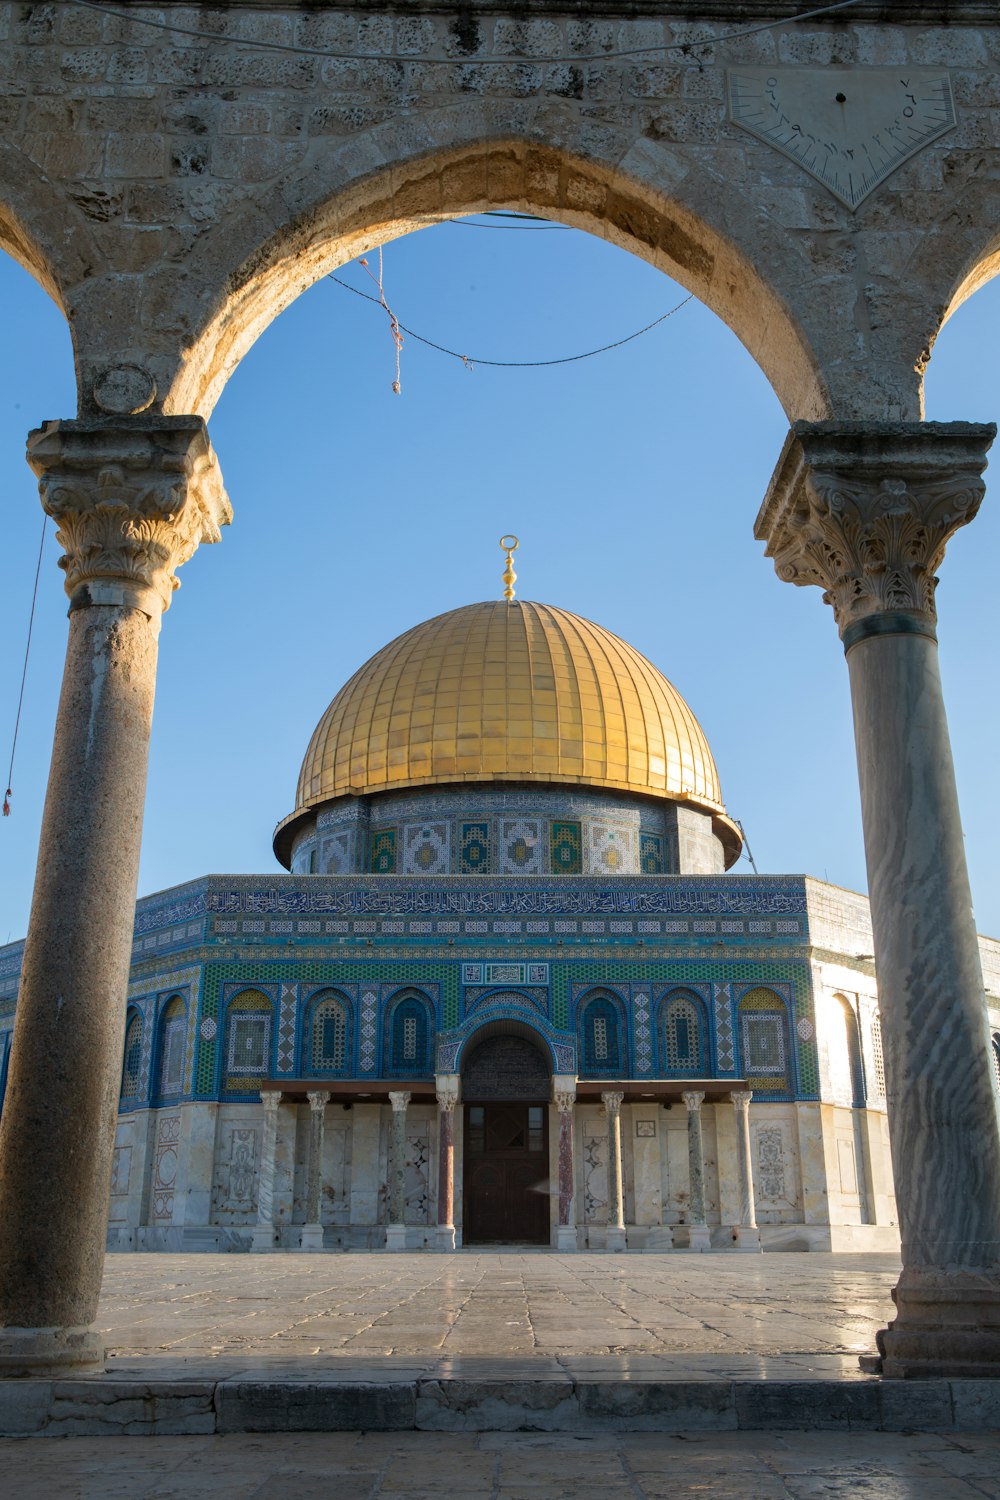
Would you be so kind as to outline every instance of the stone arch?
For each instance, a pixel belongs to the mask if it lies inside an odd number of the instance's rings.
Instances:
[[[732,200],[743,198],[739,184],[727,184],[726,194],[658,144],[609,131],[600,158],[586,137],[586,121],[566,119],[562,141],[547,123],[545,143],[528,131],[501,126],[460,140],[450,113],[423,115],[422,142],[436,137],[442,143],[435,151],[415,150],[405,122],[358,134],[343,153],[329,150],[270,189],[259,201],[209,230],[189,269],[188,285],[195,300],[184,315],[190,322],[186,344],[175,363],[162,381],[164,411],[210,413],[232,371],[260,334],[294,299],[324,275],[382,242],[451,217],[500,207],[533,212],[597,234],[651,262],[691,291],[731,328],[760,366],[790,416],[817,419],[830,415],[831,403],[817,354],[772,273],[783,267],[789,289],[808,281],[809,266],[797,241],[759,215],[750,199],[741,204],[745,223],[754,223],[754,259],[724,227],[740,218]],[[681,178],[685,192],[669,190]]]
[[[54,187],[51,179],[24,152],[0,138],[0,247],[33,276],[74,326],[72,288],[77,288],[79,297],[86,296],[81,290],[101,261],[87,217],[87,204],[96,223],[109,216],[114,206],[99,189],[82,195],[83,206]]]
[[[833,996],[828,1009],[829,1025],[828,1048],[831,1089],[834,1103],[862,1107],[866,1105],[866,1084],[858,1019],[850,1000],[843,994],[838,993]]]

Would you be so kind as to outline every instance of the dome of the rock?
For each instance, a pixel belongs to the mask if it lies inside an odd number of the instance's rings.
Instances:
[[[279,825],[274,842],[280,859],[289,862],[294,835],[310,812],[336,801],[453,785],[545,786],[628,794],[686,805],[710,816],[728,865],[737,857],[742,842],[736,825],[726,816],[715,762],[701,726],[676,688],[638,651],[603,627],[555,606],[516,600],[473,604],[442,614],[405,632],[372,656],[334,697],[312,735],[299,776],[295,811]]]

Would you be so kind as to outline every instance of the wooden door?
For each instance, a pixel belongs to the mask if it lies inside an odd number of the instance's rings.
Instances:
[[[463,1189],[464,1216],[463,1242],[467,1244],[506,1243],[549,1243],[548,1109],[546,1104],[490,1103],[465,1106]]]

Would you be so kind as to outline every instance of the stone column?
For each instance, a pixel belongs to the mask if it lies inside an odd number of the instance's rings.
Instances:
[[[410,1091],[390,1091],[389,1096],[392,1108],[392,1133],[388,1176],[389,1198],[389,1220],[386,1231],[386,1250],[403,1251],[406,1247],[405,1210],[406,1130],[406,1112],[411,1099]]]
[[[623,1092],[608,1091],[601,1094],[608,1122],[608,1195],[607,1250],[616,1252],[626,1250],[626,1235],[624,1221],[621,1146],[621,1128],[620,1111],[624,1096]]]
[[[730,1096],[736,1115],[737,1162],[740,1196],[740,1223],[736,1226],[734,1249],[755,1253],[761,1252],[760,1238],[756,1220],[749,1124],[749,1106],[752,1096],[752,1090],[733,1091]]]
[[[327,1091],[312,1091],[307,1094],[310,1111],[310,1134],[307,1170],[306,1203],[306,1222],[301,1233],[300,1250],[310,1252],[323,1251],[324,1229],[322,1222],[322,1163],[325,1129],[325,1111],[331,1096]]]
[[[103,1345],[92,1328],[102,1276],[160,618],[176,586],[175,570],[231,516],[204,422],[196,417],[122,417],[49,423],[28,437],[28,462],[39,477],[43,508],[56,519],[70,612],[67,653],[51,763],[0,1141],[0,1374],[29,1374],[63,1366],[92,1367],[103,1361]]]
[[[1000,1134],[990,1060],[984,992],[936,647],[935,575],[951,535],[975,516],[984,491],[982,473],[996,427],[965,423],[867,424],[833,422],[793,426],[756,525],[780,576],[797,584],[818,583],[832,606],[848,658],[886,1066],[888,1115],[904,1265],[894,1296],[898,1315],[877,1340],[887,1376],[971,1376],[1000,1374]]]
[[[705,1215],[704,1190],[704,1156],[701,1114],[701,1106],[705,1098],[704,1091],[684,1091],[682,1097],[687,1109],[688,1160],[689,1164],[689,1220],[690,1224],[689,1249],[699,1251],[708,1251],[711,1247],[710,1238]]]
[[[455,1249],[454,1205],[454,1116],[459,1096],[459,1075],[438,1075],[436,1082],[438,1109],[438,1136],[439,1150],[438,1173],[438,1210],[437,1249],[451,1251]]]
[[[556,1248],[561,1251],[575,1251],[577,1247],[577,1235],[574,1212],[575,1194],[575,1169],[574,1120],[576,1100],[576,1088],[574,1079],[572,1087],[554,1086],[554,1101],[559,1114],[558,1172],[559,1203],[556,1236]]]
[[[260,1096],[263,1109],[263,1133],[258,1181],[258,1213],[257,1224],[254,1228],[251,1247],[254,1252],[267,1252],[274,1249],[275,1231],[274,1197],[278,1117],[282,1097],[279,1091],[270,1090],[262,1092]]]

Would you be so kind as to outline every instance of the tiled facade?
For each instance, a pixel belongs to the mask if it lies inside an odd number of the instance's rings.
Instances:
[[[412,1247],[433,1243],[438,1200],[436,1083],[461,1072],[484,1027],[531,1035],[555,1081],[604,1079],[586,1036],[588,1006],[597,998],[609,1025],[613,1080],[650,1083],[650,1094],[630,1093],[622,1111],[624,1213],[630,1247],[683,1247],[690,1232],[683,1088],[690,1077],[752,1088],[751,1137],[758,1224],[765,1248],[871,1248],[891,1244],[894,1230],[885,1120],[885,1086],[874,979],[864,951],[865,902],[852,894],[800,877],[628,877],[298,876],[207,878],[139,902],[128,1001],[133,1062],[121,1105],[110,1228],[112,1246],[246,1249],[257,1226],[265,1145],[261,1085],[284,1086],[280,1148],[274,1168],[275,1244],[294,1249],[305,1225],[309,1118],[300,1081],[335,1091],[344,1080],[372,1080],[373,1102],[328,1106],[323,1165],[322,1233],[328,1246],[378,1246],[386,1234],[391,1112],[385,1090],[393,1077],[424,1081],[426,1094],[407,1111],[406,1234]],[[601,1246],[607,1225],[607,1119],[594,1089],[576,1105],[574,1232],[580,1245]],[[707,1229],[716,1248],[733,1240],[732,1107],[722,1093],[704,1104]],[[0,1068],[6,1068],[21,952],[18,943],[0,951]],[[315,1068],[314,1019],[327,1001],[337,1068]],[[394,1017],[409,1006],[414,1054],[403,1067]],[[456,1127],[456,1234],[461,1242],[461,1125]],[[180,1024],[184,1043],[167,1064],[165,1031]]]

